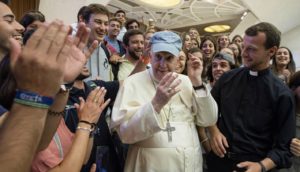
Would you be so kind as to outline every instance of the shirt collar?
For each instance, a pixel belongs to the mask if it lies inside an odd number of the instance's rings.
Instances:
[[[249,75],[254,77],[266,75],[266,74],[270,73],[270,68],[265,68],[267,69],[264,69],[260,71],[253,71],[249,69]]]

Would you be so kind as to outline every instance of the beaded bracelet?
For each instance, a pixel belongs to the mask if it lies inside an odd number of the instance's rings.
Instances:
[[[195,90],[205,89],[205,86],[203,84],[199,86],[193,86],[194,90]]]
[[[53,111],[49,109],[48,111],[48,115],[55,116],[64,116],[65,112],[65,110],[64,110],[60,112]]]

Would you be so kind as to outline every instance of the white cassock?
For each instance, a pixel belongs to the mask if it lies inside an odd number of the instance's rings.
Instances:
[[[202,154],[197,132],[196,125],[205,127],[215,124],[217,120],[217,105],[209,91],[204,91],[204,96],[199,97],[194,90],[188,77],[183,75],[178,77],[182,81],[179,86],[181,91],[172,97],[171,99],[158,114],[154,109],[151,102],[156,92],[155,86],[159,83],[151,79],[153,78],[152,69],[147,70],[128,77],[125,81],[123,85],[120,89],[113,109],[111,127],[116,129],[123,143],[130,144],[125,165],[125,172],[202,172]],[[169,119],[171,127],[174,127],[171,132],[166,132],[167,119]]]

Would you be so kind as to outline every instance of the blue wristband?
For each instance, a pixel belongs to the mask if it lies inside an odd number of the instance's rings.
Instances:
[[[42,96],[38,94],[32,92],[21,90],[17,90],[16,92],[14,101],[17,103],[34,107],[40,108],[44,108],[46,109],[53,104],[53,98],[44,96]]]

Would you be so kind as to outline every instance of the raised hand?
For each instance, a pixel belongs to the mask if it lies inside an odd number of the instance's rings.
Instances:
[[[47,25],[42,25],[32,36],[24,47],[22,51],[19,44],[14,39],[10,39],[11,45],[11,50],[10,54],[11,62],[11,68],[17,83],[17,87],[21,89],[34,92],[44,96],[54,97],[58,91],[63,80],[63,76],[66,62],[66,59],[72,44],[71,40],[68,37],[69,27],[63,25],[61,21],[55,21]]]
[[[117,54],[112,54],[110,58],[109,59],[110,63],[116,64],[122,60],[122,58]]]
[[[85,103],[84,98],[80,98],[80,104],[75,104],[75,106],[77,110],[79,119],[87,121],[91,123],[97,123],[98,120],[102,112],[109,103],[110,101],[110,99],[104,101],[104,97],[106,93],[106,91],[103,86],[102,88],[96,87],[88,96]]]
[[[171,72],[167,74],[166,74],[159,83],[156,90],[156,93],[153,99],[152,100],[152,105],[158,114],[165,104],[166,105],[171,98],[172,97],[181,90],[178,87],[182,80],[178,79],[178,74]]]
[[[82,68],[86,63],[97,46],[99,42],[95,41],[90,45],[89,49],[86,49],[87,44],[90,32],[90,29],[86,27],[84,23],[80,23],[78,26],[78,30],[75,36],[76,37],[72,37],[72,45],[70,49],[70,53],[68,54],[65,71],[64,74],[64,82],[68,83],[74,81],[76,77],[80,74]]]
[[[289,81],[290,75],[291,77],[291,72],[287,69],[285,69],[283,70],[283,74]]]
[[[150,43],[148,46],[144,48],[143,54],[141,55],[139,60],[143,62],[144,64],[148,64],[150,61],[150,56],[151,58],[150,53],[151,48]]]
[[[202,60],[201,60],[197,57],[191,54],[188,54],[187,68],[187,72],[190,79],[193,85],[193,86],[197,86],[202,85],[202,80],[201,76],[203,71],[203,64]]]

